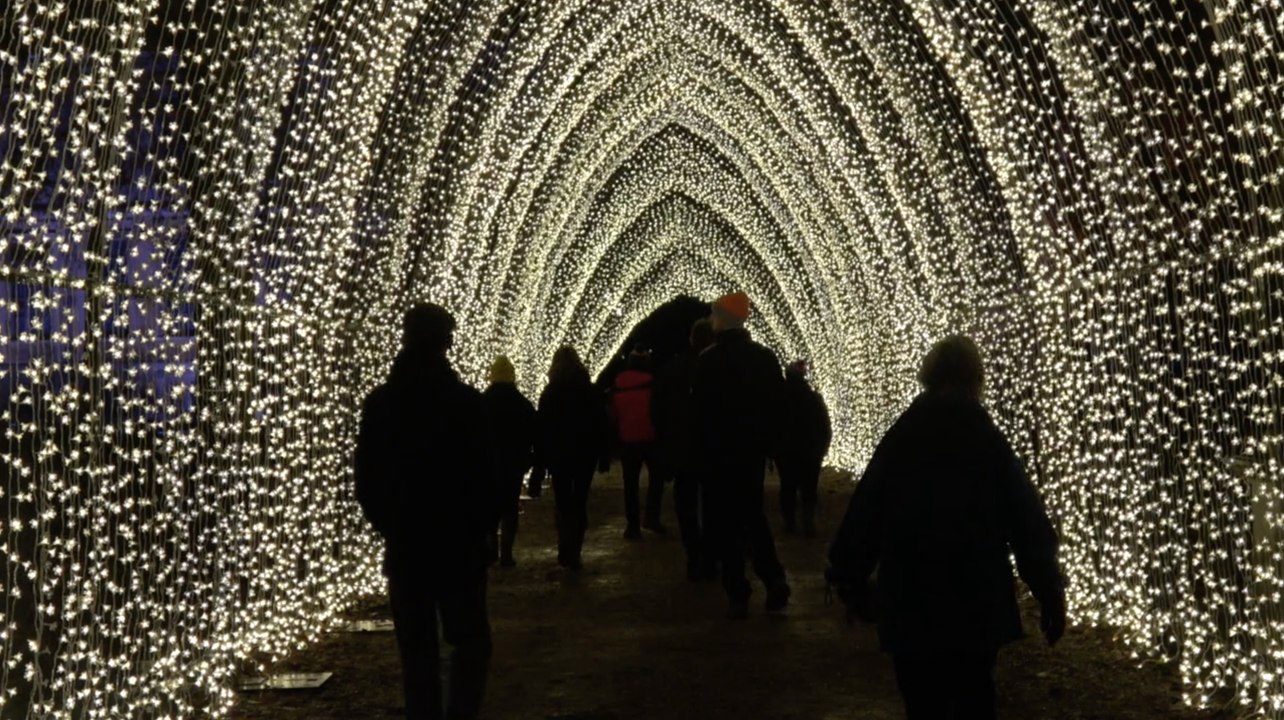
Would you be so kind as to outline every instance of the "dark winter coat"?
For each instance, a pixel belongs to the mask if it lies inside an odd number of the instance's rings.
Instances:
[[[537,466],[555,472],[560,468],[574,468],[595,464],[605,456],[609,443],[610,428],[604,398],[592,384],[585,371],[567,378],[550,381],[541,395],[538,405]]]
[[[753,341],[745,329],[730,329],[718,334],[714,344],[702,353],[697,364],[692,390],[692,400],[699,451],[706,461],[713,463],[738,463],[774,455],[778,438],[784,380],[779,362],[771,350]]]
[[[490,385],[483,394],[492,433],[494,453],[502,480],[522,477],[531,468],[537,429],[536,409],[513,383],[497,382]],[[520,486],[501,489],[519,494]]]
[[[877,612],[881,646],[892,654],[992,649],[1023,636],[1008,552],[1015,554],[1020,574],[1041,603],[1064,603],[1063,583],[1056,557],[1057,539],[1040,500],[1011,447],[982,406],[976,400],[921,394],[885,435],[857,487],[830,553],[831,577],[838,583],[862,584],[877,565]]]
[[[780,457],[818,462],[822,460],[828,451],[832,437],[831,421],[827,407],[822,396],[807,383],[806,379],[800,376],[788,376],[785,382],[779,453]]]
[[[486,539],[493,530],[493,494],[496,478],[482,394],[461,382],[444,357],[417,358],[404,354],[397,358],[388,382],[372,391],[363,405],[355,457],[356,495],[366,517],[386,541],[385,571],[391,574],[406,572],[435,577],[461,577],[486,566]]]
[[[651,414],[659,452],[664,461],[674,468],[688,467],[694,460],[695,431],[691,397],[691,389],[699,354],[690,351],[675,358],[666,365],[656,377],[652,398]]]

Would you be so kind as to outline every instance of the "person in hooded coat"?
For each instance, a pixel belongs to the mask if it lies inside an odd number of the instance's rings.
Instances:
[[[793,363],[785,370],[784,413],[776,462],[780,481],[780,506],[786,533],[793,533],[797,531],[798,502],[801,495],[801,528],[804,535],[810,537],[816,533],[815,524],[818,482],[822,464],[832,439],[831,421],[824,399],[807,381],[807,361],[800,360]]]
[[[1027,479],[1017,456],[980,402],[983,375],[979,351],[970,339],[956,335],[938,343],[927,355],[918,377],[925,388],[880,441],[855,491],[839,531],[830,548],[827,578],[854,614],[877,618],[881,647],[891,655],[909,720],[983,720],[995,718],[994,670],[998,648],[1023,636],[1009,556],[1015,556],[1018,572],[1042,607],[1041,627],[1050,646],[1065,632],[1065,586],[1056,557],[1057,537],[1034,487]],[[867,577],[877,569],[877,599],[872,599]]]
[[[688,350],[667,363],[657,377],[652,402],[652,417],[657,439],[657,466],[674,481],[674,502],[681,539],[687,559],[687,577],[692,581],[716,579],[716,559],[711,540],[705,477],[707,470],[702,467],[697,450],[691,399],[691,388],[700,354],[713,343],[714,335],[711,322],[706,318],[695,322],[691,328]]]
[[[708,470],[709,496],[723,584],[729,600],[728,618],[744,619],[752,589],[745,575],[745,551],[751,555],[754,571],[766,588],[765,607],[768,613],[781,611],[787,606],[791,593],[765,513],[764,488],[767,457],[772,456],[779,432],[783,386],[780,364],[773,351],[753,341],[744,326],[749,316],[750,301],[743,292],[720,297],[712,307],[715,343],[701,354],[691,390],[701,462]]]
[[[640,478],[644,464],[648,475],[648,488],[644,521],[641,526],[656,533],[665,532],[660,520],[665,478],[656,471],[655,452],[655,433],[652,417],[652,403],[654,379],[651,369],[651,355],[639,348],[630,354],[626,370],[618,374],[613,384],[610,399],[610,416],[615,428],[620,449],[623,477],[626,522],[625,539],[641,539],[639,501]]]
[[[537,424],[535,408],[516,386],[516,374],[514,366],[507,357],[498,356],[489,370],[489,386],[483,393],[493,434],[493,443],[498,469],[497,507],[496,511],[499,530],[498,543],[492,534],[491,539],[501,567],[514,567],[513,547],[519,524],[519,504],[522,482],[532,465]]]
[[[440,305],[420,303],[405,315],[402,350],[395,359],[388,381],[371,392],[363,404],[355,456],[356,497],[366,517],[385,542],[384,571],[387,576],[395,633],[403,670],[406,718],[417,720],[476,718],[480,709],[492,647],[486,604],[488,556],[487,539],[494,531],[495,470],[489,444],[490,434],[481,393],[461,382],[445,357],[453,342],[454,318]],[[451,648],[448,706],[444,706],[438,644],[438,618],[444,638]]]
[[[558,564],[572,570],[582,568],[582,548],[587,526],[587,503],[594,471],[605,457],[609,438],[609,426],[604,399],[591,382],[588,372],[575,350],[568,345],[556,350],[549,372],[549,381],[539,400],[537,414],[539,427],[536,445],[536,475],[542,478],[546,472],[551,475],[555,496],[558,537]]]

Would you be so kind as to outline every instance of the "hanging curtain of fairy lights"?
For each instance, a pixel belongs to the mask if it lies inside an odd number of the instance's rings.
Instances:
[[[832,4],[802,0],[67,0],[9,0],[0,17],[0,402],[5,428],[0,467],[0,716],[31,719],[223,716],[232,705],[231,679],[315,640],[345,607],[380,588],[376,543],[352,503],[350,457],[358,400],[387,370],[402,310],[415,298],[447,303],[462,322],[454,361],[474,383],[495,352],[512,356],[526,391],[537,392],[554,348],[571,342],[601,369],[640,319],[673,295],[748,290],[757,304],[753,330],[787,359],[806,356],[836,418],[831,463],[857,469],[916,390],[913,371],[926,346],[949,331],[976,335],[990,367],[987,401],[1022,453],[1060,528],[1075,620],[1114,627],[1138,656],[1177,663],[1191,705],[1229,702],[1284,717],[1284,396],[1284,41],[1280,0],[899,0]]]

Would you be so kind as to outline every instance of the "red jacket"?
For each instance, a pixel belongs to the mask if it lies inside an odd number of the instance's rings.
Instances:
[[[655,438],[650,411],[653,381],[653,375],[647,371],[627,370],[620,373],[615,381],[611,402],[611,416],[616,428],[620,441],[627,444],[653,442]]]

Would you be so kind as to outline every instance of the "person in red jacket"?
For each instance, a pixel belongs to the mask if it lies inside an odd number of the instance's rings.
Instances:
[[[645,463],[648,475],[648,486],[645,520],[642,527],[661,534],[665,531],[659,520],[664,482],[663,477],[655,471],[654,460],[655,433],[651,418],[651,404],[654,379],[651,369],[651,355],[639,348],[630,355],[626,370],[617,375],[612,391],[610,410],[620,446],[623,470],[626,520],[625,538],[632,540],[640,539],[639,518],[639,495],[641,470]]]

